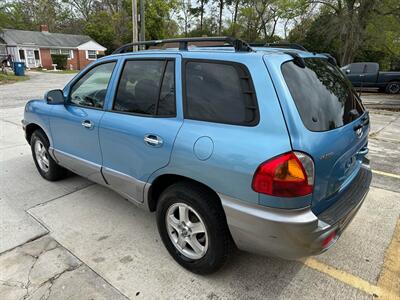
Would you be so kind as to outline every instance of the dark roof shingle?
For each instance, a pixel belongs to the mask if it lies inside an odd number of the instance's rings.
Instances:
[[[64,34],[60,33],[55,33],[34,31],[30,31],[10,29],[3,29],[3,35],[0,37],[9,45],[34,45],[40,47],[50,47],[48,48],[57,47],[76,47],[82,44],[92,40],[89,36],[85,35]]]

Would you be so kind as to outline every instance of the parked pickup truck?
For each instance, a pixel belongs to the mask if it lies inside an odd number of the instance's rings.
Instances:
[[[400,72],[379,72],[379,63],[363,62],[349,64],[341,68],[341,69],[346,75],[348,79],[352,82],[353,86],[359,88],[376,88],[383,92],[391,94],[396,94],[400,92]]]

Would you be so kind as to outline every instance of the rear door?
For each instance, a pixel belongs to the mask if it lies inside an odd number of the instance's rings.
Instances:
[[[365,155],[368,151],[367,144],[369,125],[369,118],[357,96],[339,69],[328,63],[325,59],[312,57],[304,59],[305,67],[298,66],[292,60],[284,62],[280,65],[279,75],[281,82],[277,79],[277,84],[281,85],[282,92],[280,98],[288,124],[293,150],[306,152],[313,157],[315,168],[315,180],[312,204],[314,211],[318,213],[332,204],[339,197],[334,197],[349,185],[358,173]]]
[[[114,100],[103,116],[100,126],[99,135],[103,158],[103,165],[102,172],[108,184],[131,200],[142,202],[143,190],[145,184],[152,173],[168,164],[175,138],[183,120],[178,118],[176,112],[176,87],[175,78],[176,70],[180,70],[180,61],[178,56],[170,56],[166,58],[127,59],[124,63],[117,87],[114,93]]]

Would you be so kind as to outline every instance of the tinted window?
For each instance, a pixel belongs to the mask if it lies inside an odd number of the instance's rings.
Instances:
[[[361,74],[363,73],[365,68],[365,64],[361,63],[352,63],[354,64],[350,64],[350,70],[352,74]]]
[[[257,106],[254,91],[248,71],[237,64],[214,63],[194,61],[190,61],[186,63],[185,77],[186,79],[186,108],[185,117],[191,119],[230,124],[253,125],[257,124],[258,118]]]
[[[347,81],[337,68],[330,64],[326,60],[313,58],[311,59],[305,59],[306,68],[301,68],[291,61],[287,62],[282,65],[282,72],[287,85],[294,100],[304,125],[310,130],[315,131],[325,131],[337,128],[351,122],[363,113],[364,110],[357,97]]]
[[[174,70],[174,62],[161,60],[141,60],[136,61],[126,61],[120,80],[114,104],[113,110],[138,114],[153,115],[157,114],[170,116],[175,114]]]
[[[379,68],[379,65],[376,63],[367,63],[369,64],[365,64],[365,68],[364,72],[366,73],[370,73],[374,74],[378,72]]]
[[[90,107],[101,108],[103,107],[108,85],[110,79],[116,62],[112,62],[99,65],[93,68],[84,75],[72,86],[70,94],[70,102],[77,105]]]
[[[165,116],[175,115],[175,90],[174,61],[168,61],[165,72],[161,88],[160,96],[159,100],[158,107],[156,114],[160,115]]]

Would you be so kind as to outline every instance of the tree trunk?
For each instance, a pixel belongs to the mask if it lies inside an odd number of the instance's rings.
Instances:
[[[204,0],[201,0],[200,13],[200,31],[204,30],[203,29],[203,24],[204,8]]]
[[[236,31],[237,19],[239,4],[240,0],[236,0],[234,14],[233,21],[232,36],[236,36]]]
[[[221,35],[222,25],[222,16],[223,10],[224,0],[219,0],[219,23],[218,34]]]
[[[273,27],[270,34],[270,38],[272,38],[274,36],[276,29],[277,23],[279,19],[278,17],[275,19],[274,20]],[[285,34],[286,35],[286,31]],[[286,38],[286,36],[284,37]],[[285,25],[286,27],[286,24]]]

